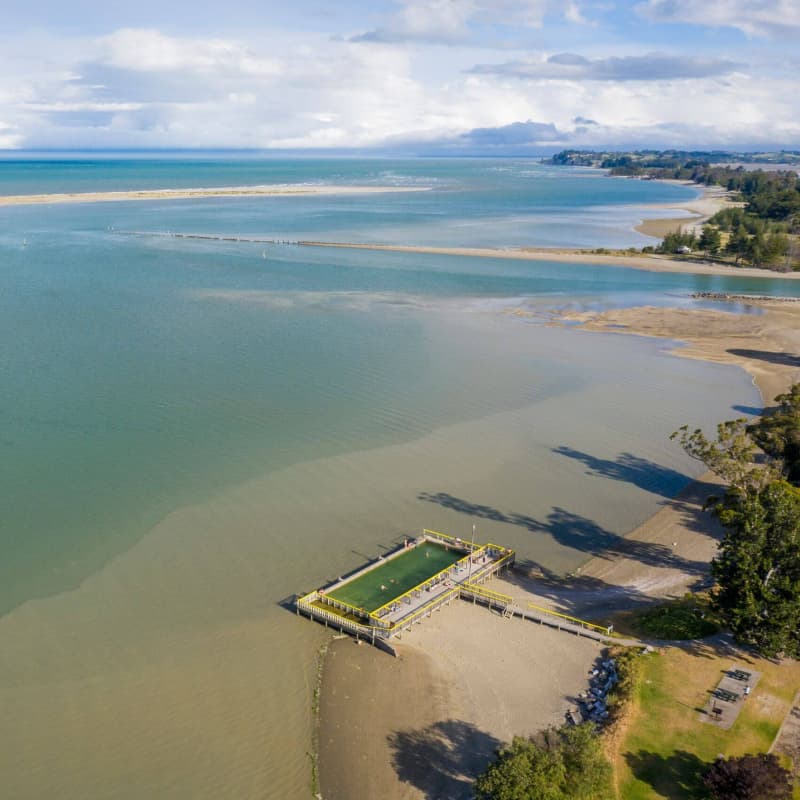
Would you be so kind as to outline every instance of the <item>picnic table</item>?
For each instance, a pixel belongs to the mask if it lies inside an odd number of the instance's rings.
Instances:
[[[722,688],[718,688],[713,691],[714,696],[723,701],[728,702],[735,703],[739,698],[739,694]]]
[[[751,673],[740,669],[735,669],[728,672],[729,676],[734,679],[739,681],[746,682],[750,681],[751,677],[752,677]]]

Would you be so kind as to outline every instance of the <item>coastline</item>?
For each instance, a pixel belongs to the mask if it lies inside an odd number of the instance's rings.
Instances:
[[[271,185],[173,189],[152,189],[120,191],[59,193],[0,196],[0,206],[114,202],[131,201],[192,199],[234,197],[334,195],[372,194],[427,191],[429,187],[312,185],[275,184]]]
[[[658,239],[663,238],[666,234],[677,229],[687,229],[699,235],[702,225],[719,211],[738,204],[732,200],[730,192],[719,186],[700,186],[692,181],[664,179],[658,181],[663,183],[686,186],[701,190],[700,196],[684,203],[667,203],[650,205],[649,208],[684,211],[692,215],[680,217],[661,217],[644,220],[634,228],[638,233]]]
[[[792,355],[800,352],[800,307],[793,304],[771,303],[761,300],[758,304],[764,313],[757,315],[745,315],[713,310],[693,310],[645,307],[609,310],[603,312],[565,313],[553,323],[572,322],[585,331],[654,337],[679,342],[670,352],[679,357],[735,365],[748,373],[761,394],[763,406],[767,409],[778,394],[786,391],[793,382],[800,381],[800,356]],[[708,561],[714,555],[721,530],[714,519],[701,510],[705,500],[722,485],[711,472],[706,472],[643,524],[626,536],[627,541],[671,546],[684,559]],[[691,588],[694,576],[671,565],[664,569],[647,568],[632,557],[610,558],[596,557],[589,560],[578,572],[582,577],[633,592],[657,596],[679,596]],[[698,526],[705,529],[706,536],[699,538],[696,533]]]
[[[514,248],[504,249],[424,246],[315,241],[300,241],[300,246],[414,253],[471,257],[511,259],[625,267],[645,271],[708,275],[733,275],[743,277],[766,277],[784,280],[800,280],[800,272],[784,273],[749,267],[731,267],[699,261],[675,261],[664,256],[637,253],[630,255],[623,253],[615,255],[576,249],[554,248]]]
[[[350,639],[333,643],[322,682],[320,754],[321,783],[325,800],[347,799],[354,786],[349,775],[388,800],[423,798],[443,785],[430,782],[446,772],[448,797],[469,797],[468,784],[486,763],[494,744],[560,722],[558,710],[566,708],[568,698],[581,689],[578,677],[592,660],[583,640],[528,623],[504,620],[461,601],[432,618],[403,638],[398,659],[391,659],[367,646],[357,647]],[[702,505],[720,484],[709,472],[692,483],[624,539],[629,549],[593,557],[565,580],[517,573],[493,584],[497,589],[573,614],[612,614],[659,598],[679,596],[705,580],[705,566],[713,555],[722,530]],[[714,310],[692,311],[646,307],[556,316],[552,324],[577,323],[581,330],[663,338],[681,343],[672,352],[681,357],[734,364],[750,373],[766,405],[800,376],[800,359],[789,354],[800,352],[800,310],[792,304],[775,304],[759,315],[736,315]],[[366,695],[362,685],[379,685],[390,670],[387,686],[413,686],[416,694],[430,699],[418,717],[413,706],[403,707],[409,716],[397,717],[399,691]],[[404,768],[404,762],[388,745],[400,738],[430,748],[427,777]],[[359,731],[384,749],[366,755],[345,731]],[[456,742],[448,737],[455,721],[467,725],[471,735]],[[458,675],[458,692],[449,693],[441,688],[451,675]],[[450,762],[456,746],[467,752],[455,765]],[[640,556],[643,551],[664,554],[648,561]],[[334,700],[339,692],[346,692],[347,704]]]

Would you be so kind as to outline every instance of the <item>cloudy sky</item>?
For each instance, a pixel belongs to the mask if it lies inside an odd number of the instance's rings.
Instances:
[[[320,0],[231,0],[205,4],[190,0],[26,0],[5,0],[0,31],[0,148],[175,148],[380,149],[402,152],[549,152],[567,146],[650,146],[800,149],[800,0]]]

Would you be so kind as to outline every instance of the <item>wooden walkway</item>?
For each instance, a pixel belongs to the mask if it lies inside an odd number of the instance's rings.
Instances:
[[[509,596],[480,587],[463,585],[460,592],[461,598],[496,609],[505,617],[510,618],[517,617],[578,636],[591,639],[608,644],[615,644],[623,646],[643,646],[642,642],[637,639],[613,637],[610,629],[586,621],[580,620],[543,607],[521,607]]]

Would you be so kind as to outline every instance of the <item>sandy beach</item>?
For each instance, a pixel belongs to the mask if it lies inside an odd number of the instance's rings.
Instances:
[[[657,204],[649,207],[667,210],[680,210],[691,215],[678,217],[670,216],[645,220],[635,227],[636,232],[659,239],[663,238],[666,234],[679,228],[692,231],[698,234],[704,223],[715,214],[724,208],[739,204],[733,201],[729,192],[720,186],[703,187],[700,196],[694,200],[679,204]],[[696,189],[700,186],[690,181],[663,180],[661,182],[689,186]]]
[[[267,185],[197,188],[137,190],[121,191],[34,194],[0,196],[0,206],[35,205],[78,203],[196,199],[230,197],[287,196],[374,194],[378,193],[426,191],[428,187],[388,186],[352,186],[330,185],[276,184]]]
[[[483,768],[498,742],[561,722],[571,695],[581,690],[600,645],[526,622],[505,620],[485,609],[460,601],[419,626],[400,643],[398,660],[345,638],[332,644],[323,674],[319,741],[322,796],[329,800],[359,796],[378,796],[389,799],[470,797],[470,780]],[[709,473],[663,505],[655,515],[631,532],[615,551],[594,557],[567,579],[516,570],[492,585],[522,601],[530,600],[579,615],[597,618],[659,598],[681,596],[686,590],[705,584],[709,560],[714,554],[721,529],[701,505],[720,485]],[[800,377],[800,307],[779,304],[765,305],[761,314],[735,315],[720,311],[635,308],[567,316],[564,321],[579,322],[585,330],[657,337],[684,342],[675,352],[682,357],[735,364],[751,373],[766,403]]]
[[[800,272],[782,273],[764,269],[726,266],[709,262],[684,260],[677,261],[662,255],[620,252],[615,254],[597,253],[581,249],[547,248],[510,248],[506,249],[445,247],[312,241],[300,241],[300,245],[305,246],[446,255],[470,257],[513,259],[626,267],[646,271],[709,275],[734,275],[744,277],[766,277],[791,280],[800,279]]]
[[[548,725],[560,725],[576,694],[587,689],[587,671],[603,647],[593,640],[579,639],[517,619],[509,621],[480,607],[459,600],[404,636],[396,660],[368,646],[357,646],[351,638],[334,641],[325,664],[321,710],[320,767],[324,800],[351,800],[355,797],[457,800],[471,798],[471,784],[500,744],[516,734],[532,733]]]

